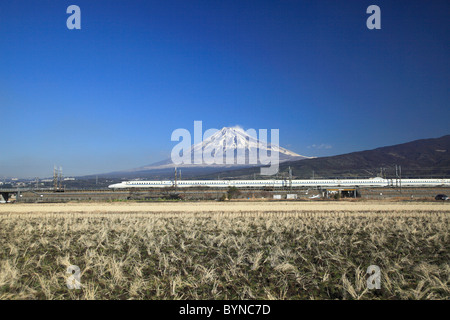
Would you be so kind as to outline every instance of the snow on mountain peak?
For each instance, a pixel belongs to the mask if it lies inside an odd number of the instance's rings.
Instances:
[[[253,129],[245,130],[241,127],[236,126],[232,127],[225,127],[217,131],[207,138],[191,147],[191,152],[209,150],[217,150],[221,149],[224,154],[227,152],[233,152],[245,150],[249,151],[254,150],[258,151],[261,149],[271,151],[279,152],[280,156],[280,161],[295,160],[305,159],[310,157],[303,156],[274,144],[268,143],[270,142],[263,143],[264,139],[258,139],[257,137],[259,132]],[[268,130],[266,139],[270,138],[270,130]]]

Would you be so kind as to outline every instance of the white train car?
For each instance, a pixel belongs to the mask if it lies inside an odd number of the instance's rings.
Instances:
[[[450,179],[401,179],[401,180],[377,178],[367,179],[331,179],[309,180],[219,180],[184,180],[175,182],[171,180],[155,181],[126,181],[108,186],[109,188],[116,189],[143,188],[163,188],[176,186],[180,188],[193,187],[200,187],[223,188],[231,187],[244,188],[285,187],[375,187],[381,187],[396,186],[400,185],[404,187],[427,187],[450,186]]]

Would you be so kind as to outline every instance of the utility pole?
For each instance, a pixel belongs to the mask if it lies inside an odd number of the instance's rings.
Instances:
[[[289,187],[291,191],[292,188],[292,171],[290,165],[289,167]]]
[[[402,193],[402,188],[401,181],[402,183],[401,170],[401,166],[399,166],[399,173],[400,179],[399,177],[400,187],[400,193]]]
[[[399,166],[395,165],[395,175],[396,179],[395,177],[396,183],[396,187],[398,187],[398,167]]]
[[[177,169],[175,166],[175,176],[174,185],[176,189],[177,186]]]

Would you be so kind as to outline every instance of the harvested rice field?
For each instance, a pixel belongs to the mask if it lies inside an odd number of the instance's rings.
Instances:
[[[0,206],[0,299],[450,299],[450,261],[449,238],[450,204],[434,202],[334,202],[272,202],[120,203],[10,204]],[[374,265],[379,268],[380,289],[370,288],[367,268]],[[75,276],[67,271],[71,265],[79,268],[79,289],[69,289],[67,282]]]

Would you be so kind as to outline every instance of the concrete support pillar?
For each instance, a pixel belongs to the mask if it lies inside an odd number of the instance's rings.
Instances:
[[[8,200],[8,193],[1,193],[0,196],[0,203],[6,203]]]

